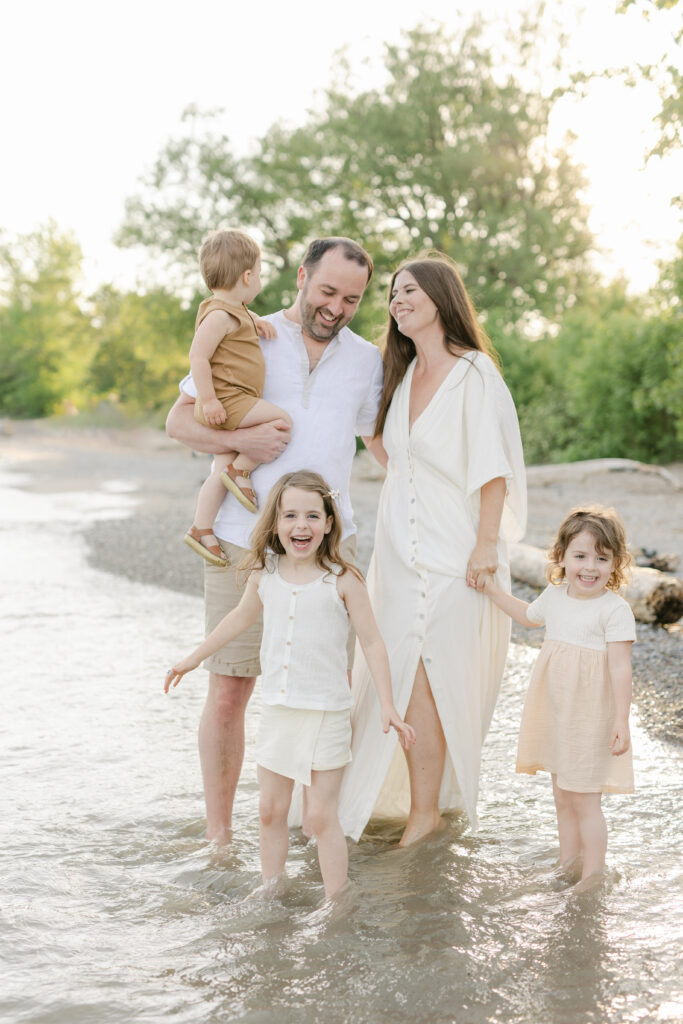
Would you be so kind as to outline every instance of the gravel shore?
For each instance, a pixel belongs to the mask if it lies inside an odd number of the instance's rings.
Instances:
[[[208,456],[196,456],[172,442],[162,432],[147,429],[104,430],[40,423],[7,424],[0,440],[0,468],[21,474],[20,487],[46,493],[111,489],[113,481],[132,492],[140,502],[132,517],[105,520],[84,529],[91,565],[107,572],[198,596],[202,594],[202,562],[181,541],[191,521],[197,491],[209,468]],[[593,501],[616,506],[623,517],[632,545],[678,555],[683,563],[683,524],[680,513],[683,466],[638,471],[604,465],[581,474],[562,467],[532,467],[529,473],[529,525],[526,541],[546,547],[558,522],[571,506]],[[675,743],[683,743],[683,620],[666,628],[638,623],[638,643],[633,647],[634,701],[640,722],[654,734]],[[354,465],[352,494],[359,531],[359,563],[366,569],[372,548],[377,501],[382,475],[365,453]],[[540,645],[540,637],[513,625],[513,641],[535,647]],[[529,601],[538,593],[524,584],[514,584],[514,593]]]

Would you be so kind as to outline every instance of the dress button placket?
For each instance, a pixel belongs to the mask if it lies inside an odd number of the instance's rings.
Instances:
[[[415,506],[416,502],[414,479],[414,465],[412,449],[409,448],[408,455],[410,475],[409,482],[411,495],[409,502],[409,511],[408,522],[411,550],[410,563],[415,566],[419,555],[419,546]],[[418,637],[422,642],[424,639],[425,602],[426,590],[426,574],[423,568],[417,568],[420,579],[417,617]]]

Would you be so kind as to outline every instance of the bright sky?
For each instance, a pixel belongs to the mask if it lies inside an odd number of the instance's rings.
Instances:
[[[460,0],[460,15],[451,0],[346,0],[334,6],[316,0],[237,2],[233,0],[120,0],[115,4],[78,0],[35,0],[31,3],[0,0],[0,130],[4,155],[0,167],[0,227],[11,235],[29,232],[52,217],[61,229],[73,231],[85,253],[86,287],[110,279],[128,288],[144,265],[114,247],[110,239],[123,218],[124,199],[138,190],[139,179],[168,139],[178,132],[181,114],[188,105],[226,109],[225,128],[239,152],[276,120],[299,124],[330,80],[337,48],[347,44],[354,68],[369,56],[375,67],[362,72],[370,85],[380,83],[382,46],[422,20],[432,19],[455,31],[460,19],[483,9],[489,19],[503,20],[510,10],[529,6],[519,0]],[[656,278],[655,260],[670,255],[683,226],[668,204],[683,182],[683,153],[643,168],[645,153],[658,137],[650,121],[658,106],[654,89],[629,90],[615,81],[593,86],[588,100],[562,104],[553,125],[558,141],[569,127],[578,137],[574,153],[589,171],[593,227],[604,250],[602,266],[609,275],[623,268],[636,290],[647,288]],[[570,33],[568,53],[572,65],[591,69],[658,60],[680,12],[657,15],[649,24],[634,11],[620,18],[612,14],[615,0],[594,0],[586,12],[573,0],[549,0],[545,20],[560,19]]]

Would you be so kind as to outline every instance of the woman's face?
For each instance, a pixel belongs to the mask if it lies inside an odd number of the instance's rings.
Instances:
[[[421,331],[439,322],[439,317],[436,305],[422,289],[417,282],[414,276],[407,269],[399,272],[395,278],[390,299],[389,312],[396,322],[400,333],[413,340]]]

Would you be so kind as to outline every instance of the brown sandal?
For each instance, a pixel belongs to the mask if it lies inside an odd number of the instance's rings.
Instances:
[[[237,470],[231,462],[225,470],[221,472],[220,479],[224,485],[248,511],[255,513],[258,511],[258,507],[256,494],[252,488],[243,488],[238,485],[236,481],[239,476],[249,479],[250,471],[244,470]]]
[[[197,553],[212,565],[220,567],[226,567],[228,563],[213,533],[213,529],[200,529],[193,525],[183,538],[185,543]],[[214,543],[204,544],[201,538],[210,536],[213,538]]]

